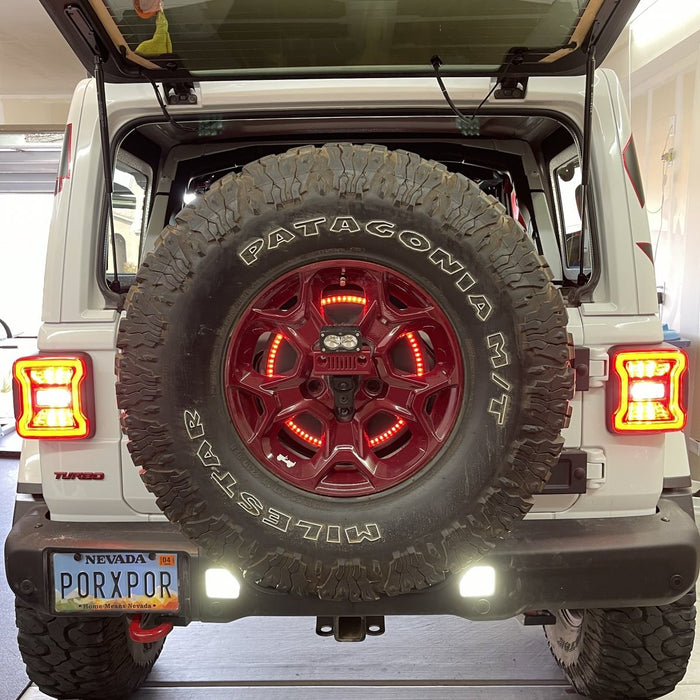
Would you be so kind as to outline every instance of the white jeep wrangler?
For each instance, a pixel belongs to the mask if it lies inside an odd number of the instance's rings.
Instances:
[[[385,614],[451,614],[479,621],[515,617],[543,625],[553,655],[577,691],[595,698],[655,698],[670,691],[683,676],[692,647],[700,538],[692,513],[691,483],[682,430],[686,419],[687,357],[662,339],[644,197],[628,118],[615,74],[595,69],[635,8],[633,0],[516,0],[420,2],[214,0],[41,0],[94,79],[79,84],[70,109],[49,242],[39,354],[15,362],[16,426],[24,441],[14,526],[6,541],[6,570],[17,601],[19,643],[31,680],[54,697],[123,697],[143,683],[173,625],[264,615],[315,615],[318,633],[353,642],[383,631]]]

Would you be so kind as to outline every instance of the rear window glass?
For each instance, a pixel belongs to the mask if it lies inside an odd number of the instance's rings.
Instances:
[[[137,271],[139,263],[140,246],[144,230],[145,218],[149,189],[149,176],[146,165],[141,164],[135,166],[136,159],[131,158],[131,163],[118,160],[115,166],[112,205],[118,275],[133,276]],[[114,262],[110,244],[107,249],[107,263],[106,271],[109,277],[114,274]]]
[[[103,0],[129,48],[157,64],[209,74],[219,71],[287,69],[335,70],[366,68],[402,70],[429,65],[431,57],[437,53],[449,68],[470,67],[490,71],[504,63],[509,51],[516,47],[542,48],[542,56],[568,44],[579,20],[589,2],[585,0],[449,0],[430,2],[419,0],[178,0]]]
[[[581,169],[578,156],[558,167],[554,171],[555,183],[562,238],[565,273],[569,279],[575,279],[579,271],[581,248],[582,243],[584,247],[584,272],[590,272],[590,249],[588,237],[582,234],[581,210],[582,206],[582,186]]]

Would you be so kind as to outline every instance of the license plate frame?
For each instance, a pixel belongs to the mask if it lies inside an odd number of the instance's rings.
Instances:
[[[179,582],[179,558],[177,552],[164,552],[97,550],[93,551],[63,551],[50,553],[50,561],[52,584],[52,609],[58,613],[108,613],[119,612],[140,613],[157,612],[175,614],[180,611]]]

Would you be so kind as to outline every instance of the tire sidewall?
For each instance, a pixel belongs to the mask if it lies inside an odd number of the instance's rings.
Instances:
[[[567,611],[556,611],[556,623],[545,627],[545,633],[555,658],[565,667],[571,667],[577,664],[586,643],[586,629],[590,621],[590,614],[587,610],[575,611],[581,618],[579,624],[574,624],[569,620]]]

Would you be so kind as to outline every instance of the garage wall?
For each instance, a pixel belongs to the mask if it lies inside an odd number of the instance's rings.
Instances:
[[[26,134],[14,134],[0,133],[0,261],[0,316],[10,327],[13,333],[36,334],[40,325],[43,281],[49,224],[53,205],[55,181],[63,133],[34,132]]]
[[[43,291],[43,283],[49,225],[53,204],[53,194],[20,194],[0,193],[0,211],[2,215],[2,238],[0,242],[0,316],[10,327],[13,333],[35,336],[40,326]]]
[[[663,321],[690,340],[691,378],[690,413],[686,435],[700,441],[700,199],[698,192],[700,181],[697,165],[700,161],[700,3],[686,0],[642,0],[626,32],[622,35],[604,65],[616,70],[624,86],[643,173],[658,286],[665,298],[659,310]],[[700,477],[700,455],[689,452],[695,479]]]
[[[0,221],[0,317],[9,323],[14,333],[36,334],[40,323],[43,280],[48,229],[53,203],[53,192],[60,147],[72,93],[77,82],[85,76],[85,72],[41,5],[38,0],[0,0]]]

